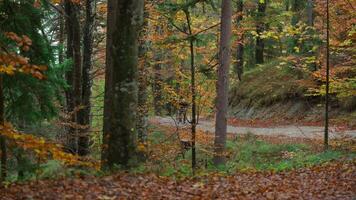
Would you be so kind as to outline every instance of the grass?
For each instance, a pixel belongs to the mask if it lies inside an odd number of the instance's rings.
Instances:
[[[212,160],[212,146],[205,146],[198,142],[197,155],[198,168],[196,175],[205,175],[211,173],[215,173],[232,174],[237,172],[250,171],[280,171],[289,170],[312,166],[336,160],[347,159],[356,159],[356,152],[334,149],[327,151],[322,151],[311,143],[286,143],[282,141],[274,142],[269,142],[250,134],[246,136],[231,138],[227,141],[228,160],[224,166],[214,167]],[[149,136],[149,148],[156,154],[145,162],[131,171],[135,173],[154,173],[163,176],[167,176],[177,178],[182,178],[192,176],[191,163],[191,151],[185,152],[185,158],[181,156],[177,142],[177,138],[172,137],[168,138],[167,134],[160,130],[154,130]],[[163,148],[162,152],[154,151],[159,148]]]
[[[247,170],[266,171],[281,171],[294,169],[316,165],[334,160],[345,158],[355,158],[356,154],[339,150],[320,151],[316,149],[308,144],[298,143],[294,144],[288,143],[290,144],[274,144],[266,142],[256,138],[241,138],[236,142],[228,141],[228,149],[233,152],[236,152],[232,158],[227,163],[227,169],[230,171],[243,171]]]

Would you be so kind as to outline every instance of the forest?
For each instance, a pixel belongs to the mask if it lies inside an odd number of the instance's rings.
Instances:
[[[125,199],[356,199],[356,0],[0,0],[0,200],[27,199],[69,200],[92,199],[106,200]]]

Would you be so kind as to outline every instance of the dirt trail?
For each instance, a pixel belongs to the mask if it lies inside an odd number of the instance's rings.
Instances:
[[[228,133],[237,134],[244,134],[251,133],[256,135],[271,136],[281,136],[303,138],[322,139],[324,134],[324,128],[317,126],[303,126],[291,125],[271,127],[262,128],[250,127],[239,127],[228,125],[227,129]],[[339,130],[335,127],[331,127],[329,135],[331,139],[339,138],[344,137],[356,138],[356,130]],[[176,125],[175,120],[169,117],[153,117],[150,121],[159,125],[175,127]],[[200,130],[205,131],[211,133],[215,133],[215,127],[214,129],[215,123],[212,121],[205,121],[201,120],[197,127]],[[179,124],[180,127],[189,126],[189,124]]]

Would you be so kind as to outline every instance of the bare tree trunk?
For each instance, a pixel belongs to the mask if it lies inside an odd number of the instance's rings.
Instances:
[[[329,146],[329,100],[330,80],[330,23],[329,4],[329,0],[327,0],[326,4],[327,8],[327,45],[326,47],[327,51],[326,60],[327,58],[326,65],[326,86],[325,105],[325,123],[324,142],[324,146],[325,150],[327,150]]]
[[[308,0],[307,11],[308,20],[307,21],[308,26],[314,26],[314,15],[313,11],[314,7],[314,0]]]
[[[137,101],[138,97],[137,93],[138,89],[137,79],[138,59],[138,38],[140,30],[143,12],[143,0],[108,0],[108,31],[107,52],[108,62],[106,67],[110,73],[106,77],[110,76],[109,81],[106,85],[106,94],[105,98],[110,98],[110,101],[105,101],[104,132],[104,138],[103,167],[111,169],[115,166],[130,167],[131,161],[134,156],[135,152],[136,125]]]
[[[7,176],[7,152],[6,141],[5,137],[0,135],[0,143],[1,157],[0,162],[1,160],[0,172],[1,170],[0,182],[5,180]],[[0,126],[4,126],[5,119],[4,118],[4,103],[3,84],[3,76],[4,75],[0,74]]]
[[[85,19],[85,23],[83,33],[83,55],[82,84],[82,98],[83,108],[80,112],[80,124],[87,128],[82,129],[80,135],[78,139],[78,153],[81,157],[89,154],[89,143],[90,137],[89,133],[90,127],[90,121],[91,105],[90,100],[91,94],[92,80],[90,76],[92,68],[93,41],[93,29],[94,19],[93,10],[93,6],[94,0],[86,0],[85,5],[85,12],[86,16]]]
[[[228,80],[229,68],[231,60],[230,53],[230,41],[232,32],[231,28],[232,24],[232,6],[230,0],[222,0],[221,29],[220,49],[219,58],[218,78],[217,85],[217,99],[216,106],[217,112],[216,116],[215,133],[215,137],[214,146],[215,150],[214,163],[216,165],[220,165],[225,163],[225,158],[223,154],[226,145],[227,125],[227,119],[228,97]]]
[[[65,27],[64,16],[61,14],[59,14],[59,35],[58,37],[59,43],[61,46],[59,47],[58,56],[58,60],[59,64],[62,64],[64,60],[63,48],[64,42]]]
[[[266,25],[265,24],[264,20],[266,9],[266,0],[264,0],[258,2],[258,11],[256,32],[257,32],[256,43],[256,64],[263,64],[264,62],[264,47],[265,49],[264,39],[260,36],[265,30]]]
[[[108,105],[112,105],[112,98],[111,100],[113,90],[112,86],[113,84],[112,75],[113,71],[112,66],[113,58],[112,56],[108,56],[113,48],[113,32],[114,34],[116,20],[115,13],[117,9],[116,5],[112,2],[107,5],[108,12],[107,13],[107,22],[106,45],[106,58],[105,79],[105,83],[104,106],[104,113],[103,122],[104,120],[103,129],[103,140],[101,160],[102,160],[103,164],[107,164],[108,160],[109,149],[108,145],[109,143],[110,135],[108,131],[111,130],[111,123],[109,123],[112,117],[111,107]]]
[[[243,66],[244,62],[243,58],[244,50],[244,46],[243,41],[244,37],[243,33],[240,34],[238,38],[237,53],[236,60],[237,58],[236,68],[237,74],[240,81],[242,80],[243,70]],[[243,9],[244,5],[243,4],[243,0],[238,0],[237,3],[237,10],[238,16],[236,22],[237,28],[240,28],[241,30],[242,25],[241,25],[243,18]]]
[[[158,49],[156,50],[154,58],[156,63],[154,64],[153,69],[153,83],[152,87],[153,91],[153,100],[154,112],[156,116],[160,116],[163,114],[162,111],[163,104],[162,99],[162,83],[163,83],[161,71],[162,71],[162,64],[163,54],[160,49]],[[162,34],[162,30],[161,27],[157,26],[156,29],[157,34],[161,35]]]
[[[148,69],[149,64],[146,60],[147,56],[147,52],[150,45],[148,41],[147,42],[148,31],[146,30],[148,26],[148,20],[149,14],[147,10],[145,10],[144,15],[145,20],[140,34],[139,58],[139,68],[138,72],[139,76],[138,83],[138,120],[137,125],[138,139],[141,144],[142,145],[146,144],[147,138],[148,115],[148,93],[147,89],[148,83]]]
[[[68,16],[66,24],[67,24],[68,41],[67,42],[67,57],[73,61],[73,68],[67,74],[67,82],[71,87],[69,91],[67,91],[67,103],[68,111],[73,114],[72,123],[79,124],[79,114],[76,110],[81,106],[82,96],[82,70],[81,47],[81,39],[79,19],[79,5],[70,1],[71,0],[66,0],[65,4],[66,12]],[[72,153],[78,153],[78,132],[79,132],[78,128],[70,128],[68,135],[67,146],[68,150]]]
[[[191,58],[190,60],[191,62],[191,90],[192,97],[191,102],[192,115],[191,124],[191,131],[192,161],[192,168],[193,174],[195,174],[196,164],[196,127],[197,123],[196,114],[196,91],[195,78],[196,74],[195,69],[195,62],[194,43],[194,39],[195,38],[191,37],[189,38],[189,43]],[[188,27],[189,35],[192,36],[193,32],[192,31],[190,14],[188,10],[185,10],[185,14]]]

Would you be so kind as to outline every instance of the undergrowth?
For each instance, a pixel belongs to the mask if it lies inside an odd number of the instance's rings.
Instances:
[[[340,149],[332,149],[324,151],[310,143],[294,143],[274,142],[267,142],[251,134],[247,134],[247,136],[231,137],[227,142],[227,153],[228,151],[227,161],[225,165],[217,167],[214,166],[212,160],[213,159],[212,146],[208,147],[197,141],[197,157],[198,167],[196,171],[196,176],[206,175],[212,173],[221,173],[227,175],[239,172],[270,171],[275,171],[275,172],[319,165],[324,163],[342,159],[353,160],[356,158],[356,152],[345,151]],[[189,177],[193,175],[191,168],[191,151],[186,151],[183,157],[177,144],[177,138],[171,137],[167,139],[167,135],[162,131],[155,130],[149,137],[151,148],[159,148],[164,146],[165,151],[162,151],[160,156],[156,154],[145,162],[132,170],[133,173],[154,173],[158,175],[179,178]]]

